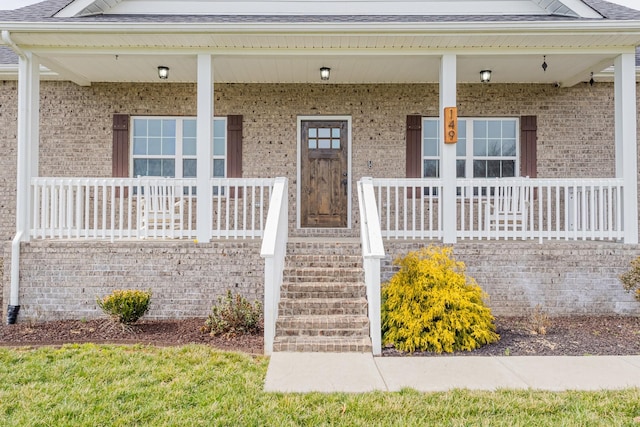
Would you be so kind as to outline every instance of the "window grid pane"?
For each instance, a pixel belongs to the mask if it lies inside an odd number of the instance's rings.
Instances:
[[[516,119],[481,119],[466,118],[458,120],[458,141],[456,145],[456,175],[459,179],[467,176],[467,165],[472,176],[480,178],[493,177],[516,177],[517,169],[518,144]],[[440,144],[439,137],[439,119],[427,118],[423,120],[423,177],[439,177]]]
[[[134,117],[132,128],[132,176],[153,176],[176,177],[176,164],[181,166],[181,177],[192,178],[196,176],[197,166],[196,154],[197,156],[196,120],[192,118],[140,118]],[[226,177],[226,118],[215,118],[213,122],[212,155],[212,176],[219,177]],[[181,128],[182,132],[177,131]]]
[[[336,150],[341,148],[341,128],[309,128],[307,134],[308,148],[312,150],[319,149],[325,150],[330,149],[334,149]]]

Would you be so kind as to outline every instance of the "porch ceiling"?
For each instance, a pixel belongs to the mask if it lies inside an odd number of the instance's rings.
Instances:
[[[340,55],[312,54],[304,52],[296,55],[224,55],[214,56],[214,78],[217,83],[320,83],[319,70],[323,66],[331,68],[330,83],[358,84],[363,83],[434,83],[439,81],[439,55],[395,54],[384,53],[373,55],[344,54]],[[547,71],[542,70],[543,55],[537,53],[528,55],[459,55],[457,80],[461,83],[479,83],[479,71],[487,69],[493,70],[491,83],[561,83],[568,85],[589,80],[591,70],[596,74],[613,64],[614,54],[546,54]],[[157,67],[162,65],[170,67],[169,82],[196,82],[196,55],[153,54],[42,54],[43,64],[60,75],[55,78],[91,82],[158,82]]]

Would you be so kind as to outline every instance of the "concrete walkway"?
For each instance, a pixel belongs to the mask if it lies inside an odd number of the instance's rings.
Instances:
[[[398,391],[406,387],[425,392],[445,391],[457,388],[474,390],[527,389],[556,391],[571,390],[596,390],[640,387],[640,356],[614,356],[556,357],[545,356],[531,357],[478,357],[472,356],[450,357],[374,357],[370,354],[352,353],[291,353],[281,352],[271,356],[265,383],[265,391],[280,392],[343,392],[356,393],[374,391]]]

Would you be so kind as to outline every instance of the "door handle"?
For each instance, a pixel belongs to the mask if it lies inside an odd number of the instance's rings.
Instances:
[[[346,197],[347,195],[347,191],[348,181],[346,178],[342,180],[341,183],[342,184],[344,188],[344,193]]]

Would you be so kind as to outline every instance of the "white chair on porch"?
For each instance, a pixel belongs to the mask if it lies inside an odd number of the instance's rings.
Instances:
[[[494,192],[485,203],[485,229],[491,236],[502,237],[524,237],[524,233],[528,230],[528,224],[530,204],[530,197],[531,193],[530,186],[526,185],[526,181],[528,177],[509,179],[511,185],[497,185]]]
[[[143,185],[143,196],[141,199],[141,229],[145,232],[143,237],[181,237],[175,232],[182,229],[184,209],[184,200],[180,194],[176,195],[176,187],[169,182],[165,183],[151,183]]]

